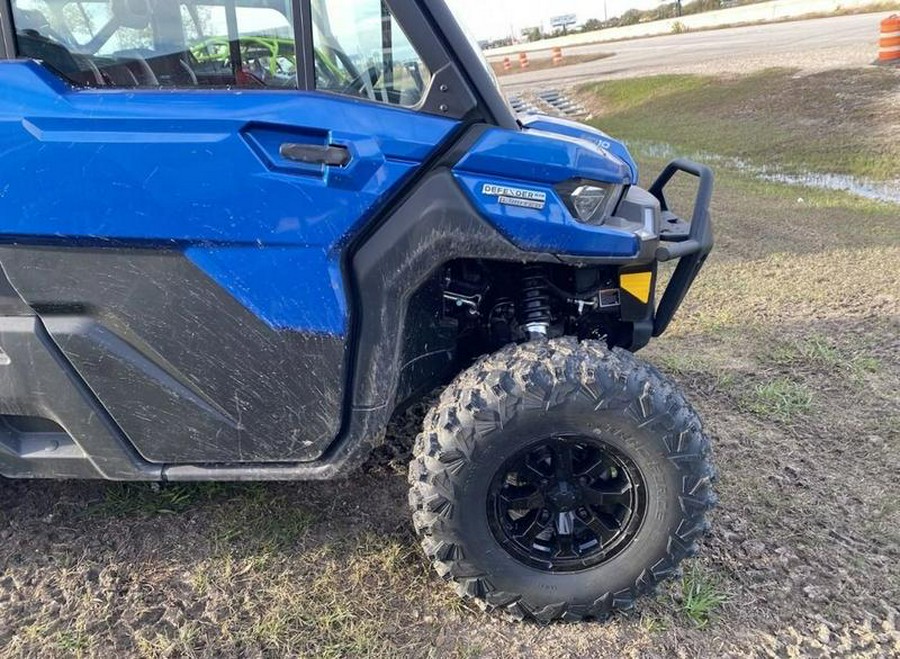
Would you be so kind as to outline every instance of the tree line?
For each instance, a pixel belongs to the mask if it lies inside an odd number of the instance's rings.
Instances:
[[[594,32],[600,30],[633,25],[652,21],[670,19],[725,8],[756,3],[765,0],[693,0],[689,2],[677,0],[671,2],[663,2],[659,6],[645,10],[632,9],[619,16],[607,19],[592,18],[587,20],[579,27],[572,29],[559,28],[548,32],[539,27],[531,28],[523,31],[521,36],[525,41],[533,42],[574,33]],[[514,41],[512,37],[501,39],[482,44],[486,49],[513,45]]]

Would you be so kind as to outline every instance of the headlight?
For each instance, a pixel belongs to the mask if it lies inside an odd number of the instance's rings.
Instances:
[[[578,180],[565,182],[558,186],[557,189],[573,216],[580,222],[593,225],[601,225],[612,215],[622,196],[623,186],[618,184]]]

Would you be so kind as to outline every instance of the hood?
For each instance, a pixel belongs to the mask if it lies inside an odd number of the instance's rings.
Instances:
[[[598,129],[573,121],[546,115],[531,114],[529,115],[521,115],[519,119],[523,127],[527,130],[538,130],[583,140],[592,143],[614,155],[623,161],[631,171],[631,177],[634,184],[638,182],[639,170],[626,146],[620,141],[615,139]]]

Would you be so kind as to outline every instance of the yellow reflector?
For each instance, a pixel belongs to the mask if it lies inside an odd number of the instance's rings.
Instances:
[[[621,274],[620,279],[620,288],[626,292],[646,305],[649,301],[651,292],[652,272],[640,272],[638,273]]]

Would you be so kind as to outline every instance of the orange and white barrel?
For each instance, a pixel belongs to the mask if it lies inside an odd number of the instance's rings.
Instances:
[[[554,47],[552,53],[552,61],[554,66],[558,66],[562,64],[564,60],[561,47]]]
[[[881,34],[879,44],[879,49],[878,62],[883,64],[892,63],[896,63],[900,64],[900,15],[895,14],[885,19],[881,23]]]
[[[509,57],[505,57],[503,61],[503,70],[507,72],[511,71],[512,67],[512,65],[511,61]]]
[[[519,63],[521,69],[527,69],[530,65],[527,53],[523,52],[519,54]]]

